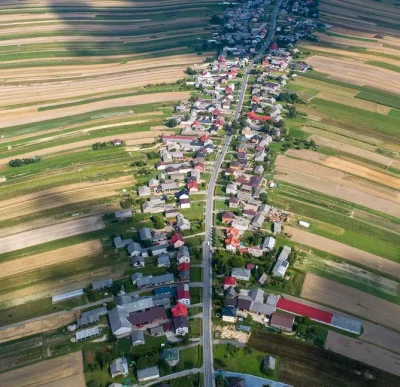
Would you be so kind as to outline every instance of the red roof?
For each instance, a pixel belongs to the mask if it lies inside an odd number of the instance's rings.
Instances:
[[[171,310],[173,317],[185,316],[186,317],[188,316],[188,312],[186,306],[181,303],[178,302],[176,305],[171,308]]]
[[[224,281],[224,285],[234,286],[234,288],[237,284],[236,278],[234,277],[225,277]]]
[[[198,189],[199,187],[199,185],[197,181],[192,181],[194,180],[190,181],[187,185],[188,190],[189,189],[194,188]]]
[[[233,227],[231,227],[226,230],[227,237],[228,236],[238,236],[239,234],[239,230]]]
[[[246,268],[251,270],[254,269],[255,265],[252,263],[248,263],[246,266]]]
[[[186,271],[190,270],[190,266],[189,263],[184,262],[184,263],[179,264],[178,267],[178,271],[184,271],[182,270]]]
[[[179,241],[184,241],[182,236],[180,234],[176,233],[171,236],[171,243],[174,244]]]
[[[240,247],[240,240],[237,238],[233,236],[231,236],[225,239],[225,244],[226,246],[230,245],[236,248]]]
[[[333,313],[328,312],[306,305],[286,299],[280,298],[277,304],[277,308],[297,315],[309,317],[311,319],[327,323],[331,323],[333,315]]]
[[[194,121],[192,124],[192,126],[200,126],[201,125],[199,121]]]
[[[206,135],[201,135],[199,138],[202,143],[203,141],[203,143],[209,140],[210,138],[210,136]]]
[[[247,116],[249,119],[261,121],[268,121],[272,118],[270,116],[266,116],[258,115],[254,112],[252,111],[248,113]]]
[[[271,44],[270,48],[273,50],[277,49],[278,48],[278,44],[276,43],[272,43],[274,44]]]

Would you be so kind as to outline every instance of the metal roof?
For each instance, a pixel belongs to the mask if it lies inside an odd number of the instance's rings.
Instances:
[[[76,332],[75,335],[76,340],[78,341],[82,340],[96,336],[100,334],[100,330],[98,326],[94,326],[96,327],[89,328],[81,331]]]
[[[93,282],[92,284],[92,288],[93,290],[97,290],[109,287],[113,284],[113,282],[112,278],[108,278],[108,279],[101,280]]]
[[[65,300],[67,299],[76,297],[81,296],[84,294],[84,290],[82,289],[78,289],[72,291],[52,296],[52,302],[55,302]]]

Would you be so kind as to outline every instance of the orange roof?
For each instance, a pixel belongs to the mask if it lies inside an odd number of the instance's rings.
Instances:
[[[226,232],[227,236],[236,236],[236,238],[239,234],[239,230],[234,227],[229,227],[231,228],[227,228]]]
[[[225,245],[231,245],[235,247],[239,247],[240,245],[240,240],[237,238],[233,236],[231,236],[225,239]]]
[[[188,312],[186,306],[181,303],[178,302],[175,306],[171,308],[171,310],[173,317],[184,316],[188,316]]]

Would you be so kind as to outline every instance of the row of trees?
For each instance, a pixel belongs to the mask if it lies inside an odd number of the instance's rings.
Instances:
[[[37,156],[30,158],[18,159],[14,159],[9,161],[9,166],[12,167],[21,167],[25,165],[28,165],[40,162],[41,160],[42,159],[38,156]]]

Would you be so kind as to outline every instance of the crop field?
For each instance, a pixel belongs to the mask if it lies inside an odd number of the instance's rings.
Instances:
[[[65,356],[40,362],[36,364],[4,373],[0,375],[0,385],[14,385],[23,387],[36,386],[52,386],[61,385],[67,387],[83,387],[86,385],[84,380],[82,352],[77,352]]]
[[[386,301],[361,291],[338,283],[311,273],[307,273],[301,295],[304,298],[319,303],[330,306],[334,308],[382,325],[395,330],[399,330],[398,319],[397,317],[400,312],[400,306],[391,302]]]
[[[281,335],[270,334],[257,330],[253,330],[249,343],[251,347],[266,354],[276,355],[279,359],[279,381],[298,387],[326,387],[346,385],[350,387],[365,386],[365,375],[371,374],[373,378],[369,380],[369,385],[377,387],[384,387],[397,382],[397,377],[389,373],[350,359],[332,352],[294,340],[286,338]]]

